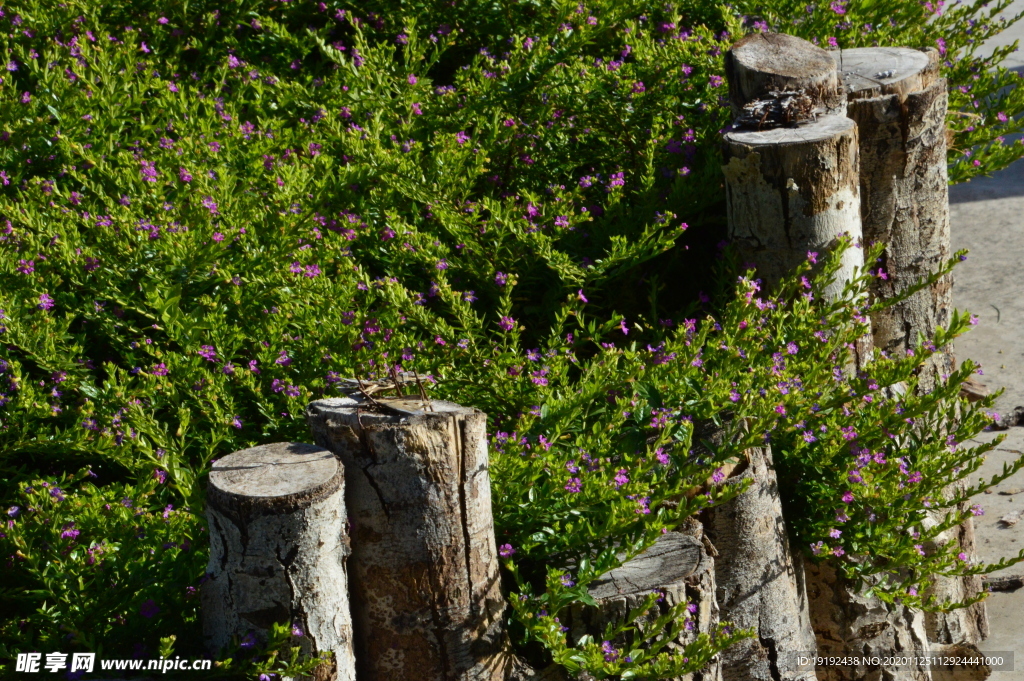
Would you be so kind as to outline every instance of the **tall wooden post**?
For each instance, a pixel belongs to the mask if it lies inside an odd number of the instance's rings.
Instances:
[[[239,451],[215,462],[210,475],[207,502],[211,547],[208,578],[201,591],[204,633],[212,653],[226,647],[235,636],[239,641],[251,633],[264,636],[274,623],[289,623],[298,630],[296,642],[308,656],[330,651],[334,653],[333,663],[317,668],[311,678],[317,681],[355,681],[355,669],[345,561],[350,552],[345,534],[344,470],[330,450],[306,444],[276,443]]]
[[[939,75],[937,51],[902,48],[859,48],[836,52],[849,100],[848,114],[857,124],[860,141],[864,237],[869,242],[882,241],[886,246],[879,265],[889,278],[877,281],[875,294],[882,299],[896,295],[938,267],[951,256],[946,148],[947,83]],[[950,274],[906,300],[871,316],[875,346],[890,353],[904,353],[915,345],[919,332],[928,339],[939,326],[947,326],[951,318],[953,278]],[[942,644],[977,644],[989,634],[984,601],[946,613],[926,613],[929,640]],[[941,599],[964,600],[982,592],[981,576],[937,578],[933,593]],[[937,380],[954,369],[952,347],[929,357],[919,373],[918,391],[924,393],[932,391]],[[960,550],[973,558],[976,554],[973,522],[970,518],[938,539],[937,544],[958,543]],[[963,493],[966,480],[946,491],[950,494]],[[940,520],[944,513],[932,513],[934,522]],[[959,510],[966,511],[970,505],[966,501]]]
[[[808,42],[788,35],[759,33],[745,36],[725,56],[732,108],[736,118],[733,128],[722,137],[728,221],[727,235],[744,266],[754,265],[758,275],[770,288],[813,253],[835,245],[837,238],[847,234],[855,244],[844,253],[840,271],[824,294],[831,299],[838,298],[857,268],[863,268],[859,156],[856,126],[845,116],[846,100],[832,55]],[[862,366],[871,355],[871,337],[866,334],[856,345],[850,371]]]
[[[491,506],[486,439],[486,414],[445,401],[431,401],[427,411],[419,400],[369,400],[358,397],[319,400],[308,405],[307,418],[316,443],[338,454],[346,468],[347,498],[353,550],[349,563],[359,681],[503,681],[512,663],[502,619],[505,603],[501,593]]]

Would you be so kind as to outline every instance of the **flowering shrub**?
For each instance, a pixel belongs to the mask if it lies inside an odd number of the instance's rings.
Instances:
[[[923,511],[956,506],[941,490],[975,470],[986,447],[949,449],[982,429],[990,402],[959,404],[957,388],[974,366],[967,360],[931,397],[887,399],[882,388],[912,379],[919,363],[966,328],[961,316],[911,357],[879,359],[865,376],[846,377],[840,369],[870,310],[853,302],[868,273],[833,305],[817,297],[837,262],[830,253],[771,297],[739,274],[720,241],[723,219],[718,132],[727,121],[721,54],[746,29],[777,28],[844,47],[868,44],[943,45],[953,95],[951,171],[957,181],[996,169],[1022,155],[1021,147],[992,140],[1019,130],[1020,94],[1002,89],[1011,76],[972,56],[974,44],[1004,26],[994,20],[962,30],[983,8],[957,8],[944,15],[907,1],[894,11],[867,0],[823,7],[775,4],[767,17],[715,4],[437,3],[191,3],[177,8],[148,2],[51,5],[25,0],[0,7],[0,298],[0,489],[8,515],[0,542],[4,570],[0,657],[49,646],[129,654],[201,654],[195,597],[207,556],[202,509],[204,477],[213,459],[259,443],[310,438],[301,414],[309,400],[335,394],[341,379],[401,365],[427,375],[430,394],[480,408],[490,414],[495,523],[509,582],[513,630],[519,650],[537,665],[551,661],[604,678],[673,676],[696,668],[744,633],[724,626],[671,656],[658,636],[686,626],[686,603],[639,631],[630,621],[596,639],[568,640],[556,618],[571,602],[588,602],[587,584],[696,512],[730,498],[719,471],[747,447],[771,440],[791,505],[807,504],[793,530],[800,545],[866,578],[904,567],[913,579],[878,583],[879,594],[933,607],[916,596],[935,574],[991,568],[964,565],[946,549],[916,550],[945,526],[925,527]],[[254,677],[301,671],[292,623],[281,623],[266,642],[247,637],[220,656],[219,673]],[[690,452],[695,421],[747,425],[709,458]],[[954,439],[928,437],[935,421]]]

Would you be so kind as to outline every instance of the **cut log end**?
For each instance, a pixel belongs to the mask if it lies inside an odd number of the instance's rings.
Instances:
[[[273,510],[284,512],[303,507],[334,494],[343,484],[342,468],[336,457],[328,450],[314,445],[282,442],[263,445],[233,453],[215,462],[212,467],[209,480],[208,501],[213,507],[230,512],[245,508]]]
[[[835,61],[829,53],[807,41],[789,35],[772,33],[753,33],[738,41],[726,54],[725,66],[730,88],[730,101],[735,119],[742,116],[744,104],[769,98],[772,92],[799,91],[810,98],[811,106],[825,113],[840,112],[844,101]]]
[[[928,88],[938,77],[938,52],[933,50],[926,51],[897,47],[868,47],[842,50],[836,50],[835,57],[848,99],[865,99],[894,94],[904,95]]]

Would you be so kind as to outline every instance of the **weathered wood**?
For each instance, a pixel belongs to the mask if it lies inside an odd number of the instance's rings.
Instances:
[[[807,41],[790,35],[774,33],[752,33],[735,43],[725,56],[725,71],[729,83],[730,103],[734,119],[744,115],[744,106],[756,100],[764,100],[773,98],[772,92],[785,91],[800,91],[808,97],[811,110],[821,114],[840,114],[844,112],[845,103],[835,61],[829,53]]]
[[[766,131],[732,131],[724,135],[724,164],[728,218],[728,235],[742,261],[756,264],[758,274],[770,287],[806,260],[808,251],[820,251],[832,245],[841,234],[848,234],[857,245],[862,237],[860,218],[857,135],[853,122],[842,116],[825,116],[794,129],[782,128]],[[827,297],[834,298],[840,294],[846,281],[852,278],[854,268],[863,266],[862,250],[856,246],[847,250],[836,282],[825,291]]]
[[[359,677],[361,681],[393,681],[430,679],[440,681],[499,681],[511,672],[512,663],[502,618],[505,603],[501,593],[492,517],[486,443],[486,414],[445,401],[430,401],[433,411],[423,411],[420,399],[379,401],[392,407],[380,409],[364,398],[321,399],[308,405],[307,420],[317,443],[338,454],[347,469],[347,500],[354,550],[349,562]]]
[[[930,650],[923,613],[919,610],[886,604],[877,598],[863,596],[863,590],[856,589],[828,562],[816,564],[805,560],[805,570],[811,617],[816,637],[818,654],[824,656],[890,657],[901,653]],[[927,665],[909,666],[848,666],[830,665],[817,668],[819,681],[932,681]]]
[[[838,55],[849,98],[848,115],[858,126],[862,220],[865,243],[883,242],[886,246],[880,262],[871,265],[883,269],[888,279],[875,281],[873,295],[883,299],[895,296],[942,265],[951,255],[949,220],[945,121],[947,105],[946,81],[938,76],[937,51],[925,52],[903,48],[863,48],[839,51]],[[930,338],[938,326],[948,326],[952,309],[952,274],[906,300],[872,315],[873,345],[890,355],[903,355],[916,344],[918,332]],[[950,372],[954,366],[951,354],[938,352],[923,366],[919,379],[920,391],[931,392],[937,377]],[[881,81],[875,76],[893,74]]]
[[[929,640],[933,643],[947,645],[977,645],[989,636],[989,625],[985,600],[967,607],[947,612],[926,612],[926,624]],[[984,591],[983,575],[971,575],[959,577],[937,576],[933,587],[925,595],[934,595],[941,600],[961,601],[976,596]],[[978,557],[973,519],[969,518],[965,522],[941,534],[932,541],[925,544],[925,548],[930,551],[952,542],[958,545],[958,549],[972,560]],[[930,513],[926,526],[944,519],[945,512]],[[968,487],[965,480],[951,486],[951,492],[961,493]],[[968,501],[961,504],[957,510],[965,513],[970,507],[972,502]]]
[[[863,232],[866,243],[883,242],[886,248],[878,265],[888,275],[886,280],[877,280],[872,293],[882,299],[891,298],[942,265],[951,255],[946,147],[947,82],[939,76],[938,53],[933,49],[922,51],[903,48],[860,48],[840,51],[837,58],[848,92],[848,115],[857,124],[860,149],[860,170]],[[952,310],[953,278],[952,273],[906,300],[872,315],[873,344],[889,354],[903,354],[915,345],[919,333],[930,339],[938,327],[948,327]],[[984,602],[946,613],[929,613],[926,618],[929,637],[935,644],[978,644],[988,633],[987,617]],[[981,592],[981,580],[977,577],[939,577],[931,593],[943,599],[963,600]],[[941,377],[953,371],[955,360],[950,350],[933,354],[920,370],[918,392],[929,393]],[[968,519],[962,526],[943,535],[937,542],[958,541],[961,551],[975,558],[973,521]],[[946,493],[957,494],[966,489],[966,480],[952,486]],[[940,514],[932,513],[934,522]]]
[[[665,599],[657,604],[658,611],[640,619],[641,624],[647,624],[679,603],[690,603],[694,611],[688,614],[686,627],[677,638],[666,645],[666,652],[679,653],[701,633],[711,633],[719,622],[715,590],[714,561],[703,542],[701,525],[694,520],[684,531],[664,534],[645,552],[605,575],[590,585],[588,592],[598,603],[597,607],[574,606],[566,619],[573,640],[578,640],[585,634],[600,637],[608,624],[619,623],[653,591],[662,591]],[[721,681],[720,667],[717,658],[699,672],[678,677],[678,681]],[[626,641],[612,641],[617,647]]]
[[[263,636],[277,622],[289,622],[304,633],[297,641],[307,656],[332,650],[334,661],[315,670],[312,677],[317,681],[355,681],[355,669],[345,561],[350,552],[345,534],[344,469],[330,451],[309,444],[274,443],[236,452],[215,462],[210,473],[207,510],[211,541],[209,576],[201,591],[204,632],[211,653],[227,646],[233,637],[243,638],[251,631]]]
[[[812,652],[816,649],[814,634],[812,630],[803,573],[794,562],[787,535],[770,447],[756,447],[746,451],[747,462],[720,484],[735,485],[749,479],[752,483],[747,490],[730,501],[705,512],[704,530],[716,549],[715,574],[717,600],[721,621],[730,621],[739,628],[755,628],[758,637],[737,643],[722,653],[722,676],[725,681],[808,681],[816,678],[814,670],[799,670],[785,663],[785,656],[798,651]]]

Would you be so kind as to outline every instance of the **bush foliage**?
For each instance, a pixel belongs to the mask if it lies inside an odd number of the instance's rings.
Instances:
[[[998,66],[1009,50],[982,59],[977,47],[1009,23],[995,17],[1007,7],[851,0],[822,5],[778,1],[767,15],[754,3],[540,2],[185,2],[46,3],[24,0],[0,7],[0,354],[0,491],[5,509],[0,659],[25,651],[98,651],[107,656],[202,655],[197,597],[208,554],[203,507],[204,477],[213,459],[262,442],[309,440],[302,409],[312,399],[337,394],[341,378],[378,376],[394,364],[429,376],[430,394],[480,408],[490,414],[495,523],[508,577],[512,630],[522,655],[606,678],[660,678],[696,668],[744,633],[725,626],[675,655],[660,649],[656,634],[686,629],[685,603],[643,631],[608,631],[605,640],[569,640],[556,618],[569,603],[587,602],[586,585],[693,514],[737,492],[718,483],[722,467],[749,446],[771,441],[791,505],[804,509],[792,529],[799,547],[873,583],[881,597],[934,608],[924,593],[934,576],[996,569],[963,563],[949,548],[920,546],[971,514],[943,490],[976,470],[989,446],[956,448],[987,425],[992,398],[967,406],[956,393],[975,367],[968,359],[929,396],[890,398],[886,386],[914,383],[916,367],[970,325],[965,314],[905,358],[882,358],[859,377],[844,374],[849,345],[865,331],[871,303],[860,302],[873,274],[865,271],[836,302],[817,295],[836,270],[835,252],[810,259],[779,291],[767,292],[737,270],[726,247],[718,133],[728,122],[721,53],[746,31],[783,30],[828,46],[900,45],[938,48],[950,86],[950,171],[953,182],[992,172],[1024,154],[1003,136],[1020,131],[1017,75]],[[253,676],[302,671],[287,622],[267,641],[243,640],[220,656],[217,674]],[[728,445],[703,458],[692,451],[694,424],[710,420],[733,430]],[[945,524],[925,522],[934,509],[950,509]]]

